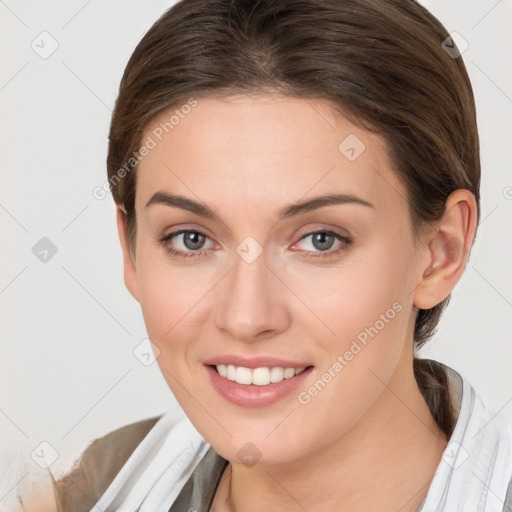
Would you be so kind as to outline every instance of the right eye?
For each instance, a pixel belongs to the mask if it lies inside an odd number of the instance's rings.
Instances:
[[[206,240],[210,240],[208,236],[199,230],[193,230],[188,229],[172,232],[162,237],[158,240],[169,253],[174,256],[179,258],[181,257],[186,258],[203,256],[207,251],[202,249]],[[177,244],[182,248],[175,248],[174,243],[170,243],[176,238],[178,241],[181,237],[181,241]]]

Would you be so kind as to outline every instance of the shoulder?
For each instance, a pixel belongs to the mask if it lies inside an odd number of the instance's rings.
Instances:
[[[91,442],[70,472],[54,483],[54,490],[58,500],[59,511],[81,512],[89,511],[100,498],[137,447],[153,428],[162,416],[157,416],[123,426]]]
[[[149,432],[161,417],[160,415],[123,426],[93,441],[82,454],[81,465],[93,469],[98,470],[96,463],[101,462],[105,469],[115,470],[121,467],[134,450]]]
[[[456,424],[434,478],[425,503],[425,510],[452,510],[461,509],[489,511],[512,510],[512,418],[501,409],[497,411],[482,397],[463,374],[447,367],[450,387],[457,416]]]

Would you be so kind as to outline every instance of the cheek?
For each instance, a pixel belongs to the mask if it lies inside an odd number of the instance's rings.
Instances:
[[[183,278],[179,278],[177,272],[169,272],[165,274],[148,272],[141,281],[142,287],[141,305],[145,324],[149,337],[159,351],[156,361],[164,378],[173,394],[182,405],[187,403],[188,393],[197,395],[197,391],[194,387],[194,380],[190,378],[190,354],[194,347],[194,340],[202,339],[199,327],[202,323],[193,315],[198,312],[193,306],[202,295],[202,291],[186,284]]]
[[[317,406],[335,404],[350,411],[363,410],[383,388],[377,376],[386,381],[395,369],[406,341],[411,309],[407,275],[410,264],[410,255],[394,253],[382,244],[378,251],[374,245],[371,250],[359,252],[357,256],[329,271],[319,269],[305,273],[297,281],[294,290],[304,300],[309,310],[297,320],[307,339],[315,341],[317,354],[321,355],[319,373],[327,372],[325,379],[329,384],[325,393],[317,402]]]
[[[139,261],[138,276],[139,297],[145,323],[150,339],[159,347],[161,354],[160,360],[169,361],[177,359],[170,356],[186,349],[192,340],[200,339],[199,329],[204,323],[205,307],[211,282],[209,277],[197,267],[193,268],[174,265],[153,254],[147,258],[142,257]]]
[[[309,315],[301,323],[300,329],[308,340],[314,340],[316,352],[319,356],[316,379],[309,387],[299,390],[297,416],[301,415],[312,431],[323,432],[315,442],[321,444],[337,437],[342,432],[348,432],[358,420],[372,405],[385,389],[386,384],[391,378],[399,363],[406,339],[410,310],[404,303],[404,293],[396,283],[400,273],[395,271],[380,275],[387,262],[381,261],[382,267],[366,266],[360,271],[340,272],[339,279],[318,277],[314,282],[322,286],[309,293],[310,305],[316,316]],[[296,424],[289,426],[283,425],[280,434],[300,447],[301,437],[296,433]]]
[[[405,309],[409,286],[408,271],[412,256],[404,251],[396,255],[396,248],[389,247],[390,243],[384,239],[360,248],[353,254],[349,254],[337,264],[329,266],[302,264],[280,269],[283,281],[288,282],[302,305],[296,312],[296,321],[317,331],[314,337],[328,347],[332,343],[335,350],[340,350],[360,333],[377,322],[377,327],[382,327],[381,315],[385,315],[384,322],[390,318],[395,319],[397,306],[392,306],[397,303]]]

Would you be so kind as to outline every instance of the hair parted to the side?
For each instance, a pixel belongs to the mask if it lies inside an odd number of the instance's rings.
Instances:
[[[182,0],[165,12],[147,32],[134,51],[125,69],[111,122],[107,165],[114,201],[125,209],[131,248],[135,256],[136,217],[134,208],[137,162],[130,158],[140,147],[145,128],[156,115],[171,107],[177,108],[192,98],[227,96],[240,93],[255,94],[276,93],[294,97],[324,99],[355,124],[383,137],[392,166],[407,190],[409,208],[415,232],[419,233],[422,227],[443,217],[447,196],[456,189],[463,188],[472,192],[477,202],[477,225],[480,215],[480,156],[474,99],[471,85],[462,57],[452,58],[441,45],[450,35],[442,24],[415,0]],[[445,432],[450,435],[454,425],[453,417],[442,410],[449,403],[439,398],[441,392],[447,393],[447,382],[441,391],[430,382],[439,371],[416,357],[414,367],[415,375],[433,415]],[[415,326],[414,341],[416,351],[435,334],[441,314],[449,301],[449,297],[430,310],[419,310]],[[112,180],[123,166],[123,179]]]

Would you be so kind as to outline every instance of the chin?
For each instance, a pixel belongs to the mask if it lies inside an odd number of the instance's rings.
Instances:
[[[277,435],[275,432],[266,438],[266,434],[255,436],[237,436],[228,439],[214,440],[210,443],[218,454],[229,461],[234,464],[243,464],[249,467],[282,464],[293,462],[306,454],[299,448],[304,446],[305,442],[300,440],[296,442],[291,441],[289,437]],[[269,438],[275,436],[272,440]]]

